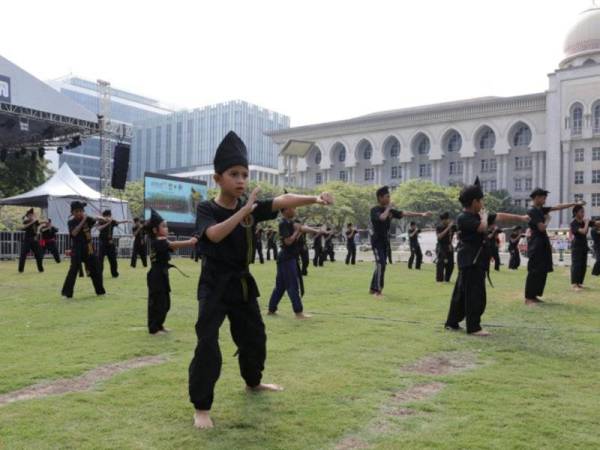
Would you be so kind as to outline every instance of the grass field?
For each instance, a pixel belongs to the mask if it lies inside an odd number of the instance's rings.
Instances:
[[[187,259],[175,261],[191,278],[171,270],[172,308],[165,325],[173,331],[167,336],[150,337],[145,330],[146,310],[145,269],[132,270],[121,259],[119,280],[105,279],[108,296],[95,298],[89,279],[78,279],[74,299],[66,300],[59,296],[67,265],[46,261],[46,273],[38,274],[29,260],[24,274],[18,275],[15,262],[0,262],[0,395],[40,382],[75,377],[100,366],[146,355],[164,355],[167,362],[122,372],[84,391],[0,405],[0,448],[80,448],[305,449],[533,448],[600,448],[600,279],[587,278],[589,289],[582,293],[570,292],[567,270],[560,269],[550,276],[546,294],[547,305],[527,309],[521,302],[525,271],[493,274],[494,288],[488,288],[488,307],[483,321],[494,336],[485,339],[442,331],[452,286],[436,284],[431,264],[419,272],[409,271],[404,263],[388,266],[384,301],[378,301],[366,294],[373,266],[366,262],[350,268],[338,262],[317,270],[311,267],[306,283],[305,309],[315,315],[309,322],[294,319],[287,297],[282,301],[279,317],[264,317],[268,335],[268,356],[264,381],[283,384],[286,392],[262,395],[245,394],[227,324],[222,327],[221,339],[224,363],[213,412],[216,429],[200,432],[192,428],[192,408],[187,395],[187,369],[195,344],[197,265]],[[262,292],[261,307],[265,306],[274,282],[274,263],[252,267]],[[455,371],[417,370],[420,365],[445,361],[444,356],[460,366]]]

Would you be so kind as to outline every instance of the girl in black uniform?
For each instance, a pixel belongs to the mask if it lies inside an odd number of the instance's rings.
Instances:
[[[38,220],[35,215],[33,208],[32,208],[27,211],[25,216],[23,216],[23,229],[25,233],[23,242],[22,243],[18,266],[18,270],[20,273],[24,272],[25,263],[29,251],[33,252],[37,265],[38,271],[43,273],[43,252],[39,244],[38,228],[42,225],[46,225],[47,222]]]
[[[589,219],[585,219],[585,211],[583,206],[578,205],[573,208],[573,220],[570,225],[570,233],[572,234],[571,251],[572,264],[571,265],[571,283],[574,290],[581,291],[584,287],[583,285],[587,269],[587,262],[589,250],[587,236],[589,229],[596,226],[596,222]]]
[[[198,206],[196,225],[202,259],[202,267],[198,289],[199,312],[196,326],[197,344],[189,370],[189,389],[190,399],[195,408],[194,425],[198,428],[210,428],[214,425],[209,415],[213,401],[215,385],[219,377],[222,361],[218,340],[219,329],[225,318],[229,318],[231,334],[237,347],[240,371],[249,391],[281,391],[281,386],[260,383],[266,355],[266,337],[264,325],[257,300],[259,293],[256,283],[248,269],[254,253],[254,235],[257,222],[276,219],[278,211],[316,203],[325,205],[332,204],[332,197],[325,193],[318,196],[309,196],[286,194],[267,200],[257,201],[258,187],[253,191],[245,202],[241,200],[247,188],[249,171],[246,146],[234,132],[230,132],[219,145],[214,160],[214,180],[221,190],[215,199],[203,202]]]
[[[113,233],[114,229],[121,224],[127,223],[130,221],[119,221],[113,220],[111,210],[106,209],[102,214],[102,221],[97,222],[96,226],[99,232],[98,256],[100,273],[103,274],[104,262],[105,257],[108,257],[112,277],[116,279],[119,275],[118,271],[117,250],[116,246],[114,242]]]
[[[151,267],[147,275],[148,297],[148,330],[151,335],[157,335],[164,334],[169,331],[163,327],[168,312],[170,308],[170,287],[168,269],[173,266],[169,263],[170,259],[170,253],[176,249],[195,246],[197,242],[197,238],[193,237],[185,241],[169,241],[167,223],[163,219],[155,210],[151,208],[151,216],[145,226],[147,234],[151,237],[150,248],[151,248],[150,255]]]
[[[513,270],[517,270],[520,266],[521,260],[520,256],[519,243],[521,239],[524,235],[522,233],[522,226],[515,226],[512,231],[509,237],[509,244],[508,249],[510,256],[508,269]]]
[[[346,232],[345,233],[346,239],[347,255],[345,261],[346,265],[350,264],[355,265],[356,261],[356,249],[355,236],[358,231],[354,228],[352,223],[348,223]]]
[[[137,264],[137,257],[139,256],[141,260],[144,267],[147,267],[147,254],[144,221],[136,217],[134,220],[133,228],[132,228],[134,239],[130,266],[135,268]]]

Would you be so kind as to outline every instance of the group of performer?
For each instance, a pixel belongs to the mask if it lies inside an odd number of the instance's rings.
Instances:
[[[331,205],[335,199],[326,192],[316,196],[285,193],[274,198],[258,200],[259,188],[255,189],[244,199],[248,181],[249,164],[245,144],[231,131],[220,144],[214,157],[214,179],[219,188],[217,196],[198,205],[194,237],[185,241],[168,241],[168,223],[153,209],[148,221],[134,220],[134,245],[130,266],[135,267],[138,255],[146,267],[146,235],[150,240],[150,268],[147,274],[148,300],[148,330],[153,336],[168,333],[164,325],[171,304],[169,275],[171,252],[184,247],[194,248],[203,261],[197,290],[198,316],[195,327],[197,343],[189,369],[189,396],[194,408],[194,425],[199,428],[213,427],[210,412],[214,398],[214,388],[220,374],[222,359],[218,341],[219,330],[225,318],[229,318],[231,334],[236,346],[241,375],[249,391],[281,391],[280,385],[262,383],[266,351],[266,333],[258,303],[259,289],[248,268],[257,258],[263,263],[262,242],[266,236],[268,260],[272,249],[277,265],[275,283],[268,305],[268,315],[276,316],[281,299],[287,293],[297,319],[307,319],[302,300],[309,259],[306,235],[313,235],[314,265],[320,267],[328,256],[334,262],[333,244],[334,230],[320,224],[314,227],[302,224],[296,217],[296,208],[313,204]],[[455,266],[453,238],[457,237],[456,262],[458,271],[445,324],[447,330],[462,330],[460,323],[466,320],[466,332],[477,337],[490,335],[480,326],[487,300],[485,280],[489,273],[491,259],[499,265],[498,248],[499,222],[519,223],[528,228],[528,272],[525,287],[525,302],[528,306],[541,304],[548,273],[552,271],[552,251],[547,231],[551,212],[572,207],[574,218],[569,231],[573,234],[571,280],[574,289],[582,290],[587,264],[587,234],[591,229],[595,247],[600,252],[600,221],[586,219],[582,202],[545,207],[548,191],[537,189],[531,193],[532,205],[524,216],[503,212],[489,213],[485,210],[483,191],[477,178],[474,183],[462,189],[459,198],[463,210],[453,222],[447,212],[440,214],[436,234],[436,282],[450,282]],[[124,222],[113,220],[110,211],[103,211],[102,217],[87,217],[84,202],[73,201],[68,227],[71,238],[71,262],[62,290],[64,297],[72,298],[77,274],[83,263],[97,295],[105,294],[102,273],[104,256],[108,257],[112,277],[119,276],[112,230]],[[386,266],[391,255],[390,238],[391,221],[406,218],[429,218],[433,213],[401,211],[393,207],[388,186],[376,190],[376,205],[370,210],[371,242],[375,263],[369,291],[376,298],[383,297]],[[48,222],[37,219],[32,208],[24,218],[25,237],[18,269],[23,270],[25,255],[32,250],[42,272],[41,249],[36,237],[40,226],[45,247],[60,261],[54,241],[57,230]],[[411,256],[408,267],[420,269],[423,257],[418,241],[420,230],[415,222],[410,222],[408,234]],[[522,226],[518,225],[511,230],[509,241],[510,269],[517,269],[520,263],[518,244],[524,235]],[[358,230],[349,222],[345,231],[347,250],[346,265],[355,264]],[[282,215],[277,231],[259,226],[261,222],[273,220]],[[100,234],[98,252],[93,249],[92,230],[96,226]],[[278,236],[282,248],[278,251],[274,236]],[[600,274],[598,261],[592,273]]]

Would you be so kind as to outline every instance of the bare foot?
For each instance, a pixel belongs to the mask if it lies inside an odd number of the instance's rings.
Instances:
[[[527,299],[526,297],[525,301],[525,305],[528,306],[537,306],[542,302],[536,299]]]
[[[154,333],[150,333],[152,337],[153,336],[157,336],[166,335],[167,333],[167,331],[165,330],[160,330]]]
[[[201,410],[196,410],[194,414],[194,427],[201,429],[209,429],[214,427],[214,424],[212,420],[209,415],[209,411]]]
[[[485,330],[480,330],[480,331],[472,333],[471,334],[471,335],[481,337],[486,337],[491,335],[492,334]]]
[[[285,389],[281,386],[276,384],[266,384],[262,383],[258,385],[253,387],[247,386],[246,389],[250,392],[260,392],[265,391],[276,392],[280,392],[284,390]]]
[[[376,292],[372,295],[377,299],[383,299],[384,295],[380,292]]]
[[[300,313],[298,313],[295,315],[297,319],[304,320],[312,317],[312,315],[308,314]]]
[[[267,315],[271,316],[275,316],[278,314],[274,311],[269,311],[268,310]]]

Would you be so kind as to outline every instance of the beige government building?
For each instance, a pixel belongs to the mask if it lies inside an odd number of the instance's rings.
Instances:
[[[396,186],[407,180],[419,178],[446,185],[469,183],[478,174],[486,191],[505,189],[509,192],[517,205],[526,206],[531,189],[540,185],[550,190],[549,204],[584,198],[592,215],[600,215],[600,7],[593,7],[580,15],[565,39],[563,59],[555,72],[549,75],[549,85],[547,91],[516,97],[487,97],[455,102],[381,112],[346,120],[291,128],[268,133],[283,151],[290,140],[301,140],[315,143],[305,156],[288,155],[284,150],[279,158],[280,182],[297,187],[309,187],[336,180],[353,183]],[[553,226],[565,225],[570,219],[570,212],[555,215]]]

